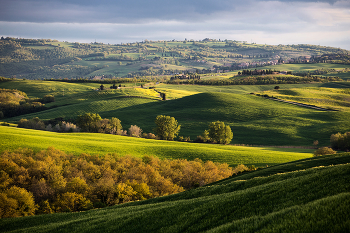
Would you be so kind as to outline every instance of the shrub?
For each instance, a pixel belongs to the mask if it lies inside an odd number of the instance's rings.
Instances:
[[[129,136],[136,137],[141,137],[142,131],[142,129],[136,125],[131,125],[129,129]]]
[[[19,121],[18,126],[20,128],[27,128],[32,129],[43,130],[45,129],[45,125],[44,122],[37,117],[31,119],[30,120],[24,119],[23,118]]]
[[[314,152],[314,156],[317,157],[315,156],[320,156],[330,154],[335,154],[336,152],[332,149],[328,147],[322,147],[318,149]]]

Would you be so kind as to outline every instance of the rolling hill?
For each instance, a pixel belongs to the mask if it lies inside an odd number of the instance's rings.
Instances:
[[[91,133],[60,133],[0,126],[0,130],[1,144],[0,151],[9,150],[13,150],[19,148],[29,148],[37,152],[52,146],[60,150],[77,155],[84,153],[95,155],[115,154],[121,156],[129,155],[138,157],[142,157],[146,155],[170,159],[182,159],[193,160],[198,158],[204,161],[211,161],[225,163],[234,166],[239,164],[261,166],[271,165],[295,160],[312,156],[313,149],[281,148],[257,147],[230,146],[211,144],[164,141],[165,140],[155,140],[114,135]]]
[[[349,115],[346,98],[350,95],[345,87],[337,83],[297,85],[281,85],[279,92],[266,92],[276,96],[285,93],[295,93],[293,98],[300,101],[309,93],[321,93],[313,96],[320,102],[324,103],[333,108],[338,108],[342,111],[332,112],[327,112],[309,109],[278,102],[248,94],[252,92],[262,93],[271,89],[275,86],[244,86],[206,87],[194,85],[159,85],[156,90],[168,94],[171,99],[167,101],[160,101],[159,93],[153,89],[127,88],[116,90],[94,91],[98,84],[76,84],[42,81],[12,81],[1,84],[7,88],[16,87],[20,90],[28,91],[28,96],[41,96],[48,93],[56,94],[56,102],[48,104],[49,110],[6,119],[6,121],[15,123],[22,118],[30,119],[36,117],[45,120],[61,117],[71,119],[81,114],[88,112],[98,113],[104,118],[116,117],[120,119],[124,128],[128,128],[132,125],[136,125],[142,128],[144,132],[152,132],[155,126],[154,121],[157,115],[168,115],[176,118],[181,126],[180,136],[189,137],[193,140],[205,130],[210,122],[220,120],[230,125],[234,133],[233,144],[270,145],[312,146],[313,141],[318,140],[321,145],[329,145],[329,139],[331,134],[339,132],[345,132],[350,130]],[[341,106],[334,100],[344,98]],[[61,93],[62,89],[66,89],[64,97]],[[306,102],[311,102],[311,95]]]

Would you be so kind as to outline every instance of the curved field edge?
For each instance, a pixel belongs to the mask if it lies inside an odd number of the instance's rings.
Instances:
[[[121,156],[130,155],[140,157],[147,155],[156,156],[160,158],[177,159],[186,159],[191,160],[198,158],[204,161],[209,161],[227,163],[232,166],[239,164],[261,166],[272,165],[311,157],[313,150],[308,149],[286,148],[254,147],[249,147],[226,145],[181,142],[146,139],[114,135],[90,133],[57,133],[51,132],[0,126],[0,134],[1,142],[0,151],[11,150],[19,148],[29,148],[35,151],[40,151],[52,146],[67,153],[77,154],[86,153],[103,155],[109,153],[114,153]]]
[[[350,153],[345,153],[341,155],[330,156],[324,160],[327,164],[332,163],[332,158],[342,157],[343,161],[334,161],[337,165],[317,166],[312,159],[304,160],[309,169],[283,173],[275,173],[265,176],[255,173],[272,169],[268,168],[229,178],[223,183],[219,182],[215,185],[210,185],[169,196],[152,199],[146,201],[129,203],[107,208],[77,213],[67,213],[8,219],[0,219],[0,227],[7,232],[47,232],[51,231],[60,232],[116,232],[255,232],[347,232],[350,226],[349,215],[350,195],[349,191],[350,185],[348,181],[350,174]],[[282,164],[280,169],[291,168],[301,162],[296,161],[288,164]],[[235,186],[230,192],[224,191],[231,186]],[[195,195],[200,190],[206,195]],[[244,179],[250,173],[254,178]],[[211,193],[212,188],[216,188],[216,192]],[[281,165],[277,165],[273,168],[277,168]],[[320,161],[319,157],[314,159]]]

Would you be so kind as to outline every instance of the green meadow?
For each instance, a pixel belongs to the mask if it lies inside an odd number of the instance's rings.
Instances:
[[[274,69],[282,71],[295,71],[299,72],[310,71],[325,69],[329,69],[342,70],[346,68],[349,68],[349,65],[341,64],[321,63],[307,63],[305,64],[281,64],[263,67],[263,69],[270,69],[274,70]]]
[[[330,135],[339,132],[343,133],[350,130],[349,92],[347,86],[342,83],[288,84],[281,85],[278,91],[274,90],[275,85],[251,85],[217,86],[183,85],[158,84],[155,89],[144,89],[137,87],[129,87],[116,90],[95,91],[99,84],[77,84],[49,81],[32,81],[22,80],[1,83],[1,88],[18,89],[25,92],[31,97],[39,97],[49,94],[55,95],[56,101],[47,105],[50,109],[44,111],[6,119],[3,120],[14,124],[22,118],[30,119],[36,117],[45,120],[61,117],[71,119],[88,112],[98,113],[104,118],[116,117],[120,119],[124,129],[128,129],[131,125],[137,125],[146,133],[152,132],[156,125],[154,121],[157,115],[168,115],[176,118],[181,126],[179,136],[189,137],[193,140],[205,130],[210,122],[220,120],[229,125],[234,133],[232,144],[240,144],[277,146],[311,146],[316,139],[323,146],[329,145]],[[320,111],[271,100],[249,94],[253,92],[265,94],[276,97],[338,110],[333,112]],[[160,101],[159,92],[166,93],[168,101]]]
[[[218,182],[177,194],[136,202],[132,202],[111,207],[75,213],[50,214],[28,217],[1,219],[0,224],[1,229],[6,232],[166,232],[348,232],[350,225],[349,215],[350,195],[349,191],[350,157],[349,153],[305,159],[278,165],[234,176]]]
[[[0,152],[6,150],[13,150],[17,148],[30,148],[36,151],[44,150],[51,146],[60,150],[77,155],[84,153],[95,155],[115,154],[121,156],[129,155],[139,157],[147,155],[170,159],[182,159],[193,160],[198,158],[204,161],[212,161],[216,162],[227,163],[232,166],[239,164],[261,166],[271,165],[311,157],[314,150],[308,149],[286,148],[252,147],[197,143],[180,142],[138,138],[124,136],[90,133],[59,133],[10,127],[0,126],[0,131],[1,143]]]

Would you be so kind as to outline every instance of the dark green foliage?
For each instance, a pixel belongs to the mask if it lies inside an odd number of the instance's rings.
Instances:
[[[82,115],[79,115],[77,119],[77,124],[81,129],[82,131],[89,132],[98,132],[98,130],[97,123],[102,119],[99,114],[95,113],[86,113]]]
[[[337,134],[332,134],[330,139],[331,143],[333,149],[337,150],[341,150],[348,151],[350,150],[350,132],[345,132],[347,133],[342,134],[338,132]]]
[[[55,97],[52,95],[45,95],[42,99],[42,101],[40,102],[44,103],[48,103],[55,102]]]
[[[0,89],[0,110],[5,118],[17,116],[26,114],[36,112],[42,111],[47,109],[44,104],[45,103],[53,102],[55,98],[51,95],[45,95],[42,99],[32,98],[28,98],[26,93],[18,90],[8,89]]]

